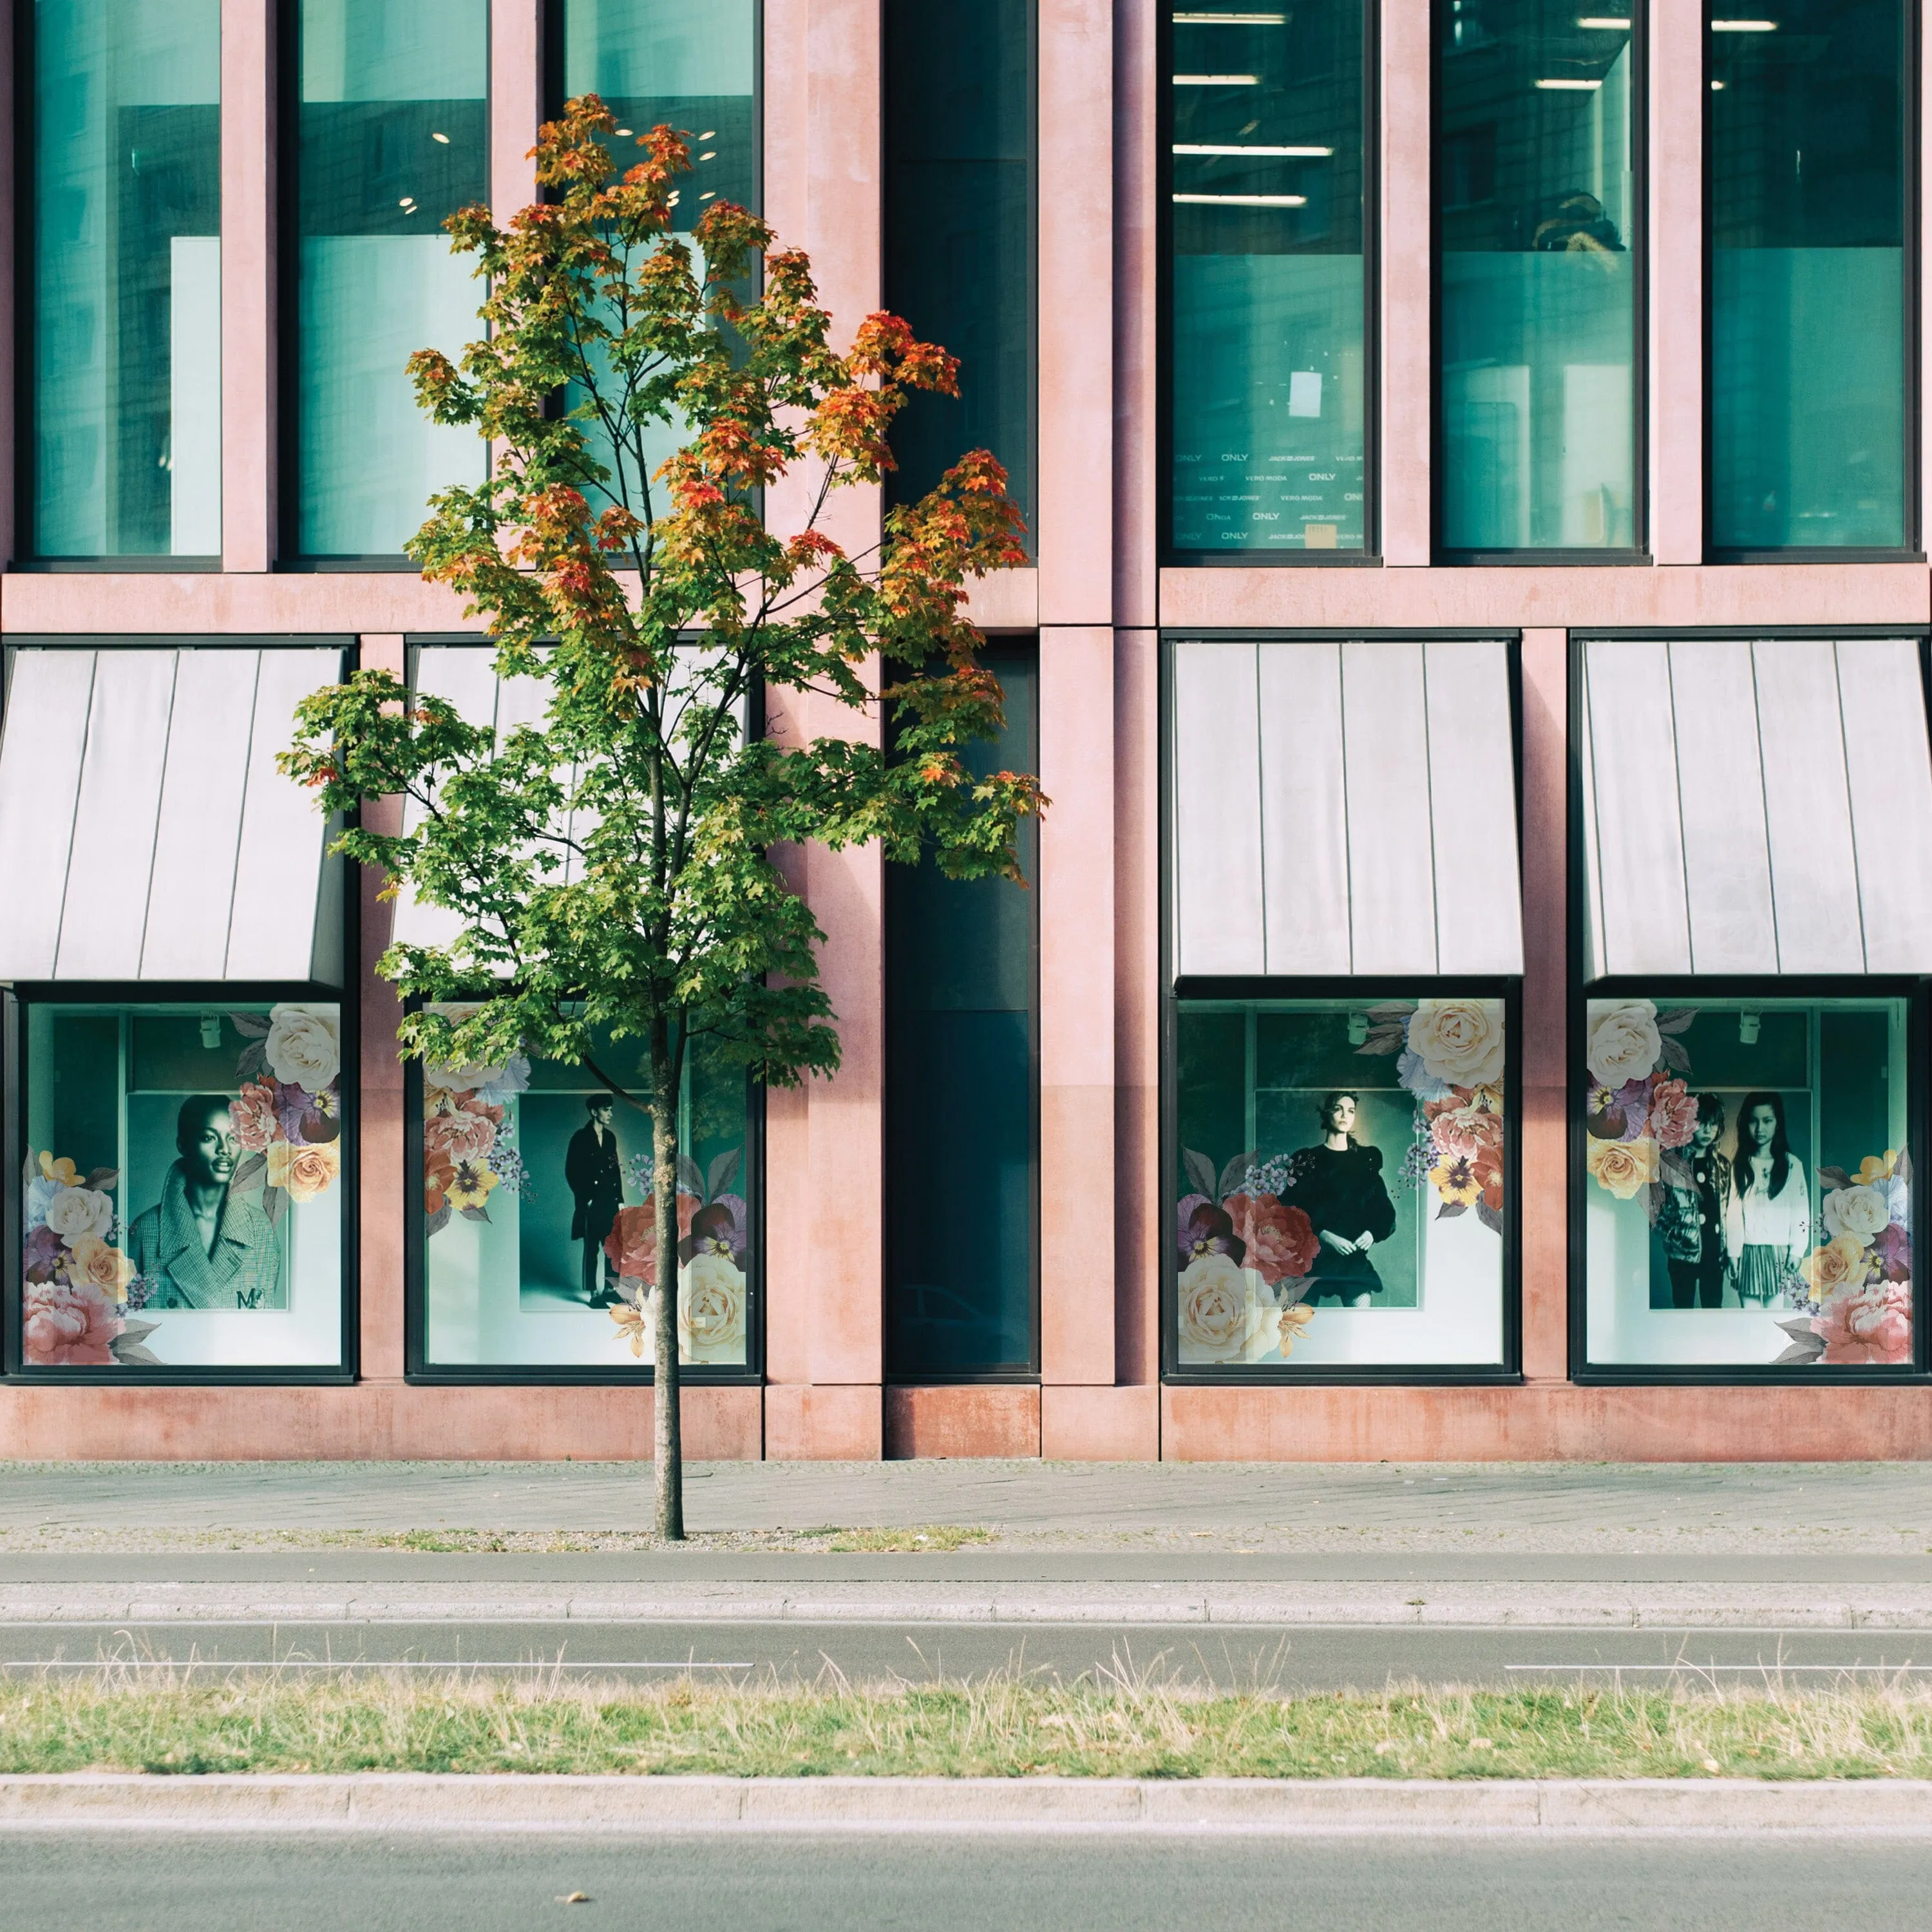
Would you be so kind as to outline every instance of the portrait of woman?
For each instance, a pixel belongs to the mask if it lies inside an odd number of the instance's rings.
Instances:
[[[1736,1153],[1732,1164],[1732,1194],[1726,1217],[1726,1246],[1736,1268],[1736,1286],[1741,1303],[1765,1307],[1778,1298],[1809,1250],[1809,1192],[1802,1162],[1790,1147],[1784,1100],[1774,1092],[1748,1094],[1738,1110]]]
[[[1320,1244],[1316,1262],[1297,1286],[1297,1299],[1310,1304],[1326,1300],[1354,1307],[1366,1307],[1382,1284],[1370,1256],[1375,1244],[1388,1240],[1396,1228],[1396,1210],[1382,1177],[1383,1159],[1379,1148],[1358,1142],[1354,1133],[1360,1096],[1352,1090],[1338,1090],[1324,1094],[1317,1112],[1323,1137],[1319,1144],[1300,1150],[1293,1156],[1281,1200],[1305,1212]]]
[[[150,1283],[148,1307],[204,1310],[260,1307],[272,1301],[279,1274],[280,1252],[273,1227],[256,1198],[236,1198],[230,1192],[239,1151],[228,1097],[202,1094],[184,1101],[177,1117],[176,1159],[167,1169],[159,1201],[134,1220],[126,1249],[140,1274]]]

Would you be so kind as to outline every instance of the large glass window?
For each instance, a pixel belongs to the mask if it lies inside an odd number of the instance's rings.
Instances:
[[[1910,1366],[1913,1359],[1911,1084],[1907,1002],[1901,998],[1649,998],[1634,993],[1588,1002],[1580,1083],[1588,1361],[1592,1366],[1788,1366],[1792,1370]]]
[[[1708,221],[1710,540],[1720,551],[1906,544],[1906,248],[1908,14],[1900,0],[1781,0],[1766,9],[1714,7],[1707,16],[1706,178]]]
[[[886,1332],[887,1375],[896,1380],[1036,1372],[1037,892],[1006,880],[951,880],[929,863],[886,868]],[[1006,730],[998,740],[969,747],[967,761],[975,771],[1037,770],[1037,662],[1030,644],[990,646],[981,656],[1004,691]],[[1020,859],[1029,880],[1037,878],[1037,822],[1022,821]]]
[[[1592,16],[1550,0],[1436,0],[1435,230],[1440,306],[1438,420],[1440,543],[1448,550],[1630,548],[1636,540],[1634,508],[1636,280],[1632,19],[1628,9]]]
[[[551,67],[562,83],[550,104],[559,112],[566,100],[595,92],[614,114],[618,124],[609,142],[614,160],[626,167],[640,158],[635,144],[655,126],[664,124],[687,137],[692,170],[673,194],[673,224],[701,273],[704,252],[691,233],[713,200],[723,200],[755,211],[760,205],[756,0],[566,0],[548,16],[561,34],[560,58]],[[683,422],[641,425],[641,473],[593,422],[584,425],[600,460],[614,472],[613,493],[640,514],[647,497],[662,512],[651,477],[686,438]]]
[[[961,359],[959,397],[915,394],[893,428],[892,442],[899,470],[888,482],[892,501],[916,500],[968,448],[986,447],[1007,467],[1010,494],[1030,513],[1034,391],[1034,34],[1031,0],[888,0],[885,16],[886,87],[885,303],[922,338],[938,341]]]
[[[653,1357],[650,1293],[656,1280],[650,1116],[636,1101],[618,1099],[588,1070],[518,1056],[504,1066],[428,1066],[421,1076],[424,1370],[511,1366],[616,1373],[649,1370]],[[753,1298],[758,1274],[748,1087],[745,1070],[700,1038],[688,1052],[680,1114],[678,1293],[681,1361],[690,1365],[742,1369],[754,1360]],[[638,1042],[604,1040],[596,1052],[598,1066],[636,1094],[646,1090]]]
[[[28,1369],[334,1367],[343,1361],[344,1148],[339,1009],[334,1004],[242,1002],[215,997],[200,1004],[29,1004],[25,1017],[26,1168],[22,1179],[22,1360]]]
[[[1360,0],[1309,0],[1290,8],[1172,13],[1169,394],[1172,547],[1183,552],[1362,550],[1365,538],[1365,20]]]
[[[32,185],[20,204],[31,224],[32,476],[27,546],[41,557],[216,556],[220,552],[220,0],[37,0],[31,10]]]
[[[482,331],[476,312],[483,292],[468,260],[452,256],[442,221],[454,210],[487,200],[488,0],[299,0],[295,208],[296,220],[296,547],[305,556],[394,555],[426,520],[428,498],[436,490],[483,476],[485,447],[470,428],[434,426],[418,409],[405,367],[414,351],[431,346],[454,356]]]
[[[1504,1282],[1511,1177],[1505,1004],[1499,999],[1441,994],[1408,999],[1180,999],[1175,1015],[1175,1134],[1173,1204],[1174,1364],[1183,1370],[1292,1363],[1297,1369],[1502,1365],[1505,1362]]]

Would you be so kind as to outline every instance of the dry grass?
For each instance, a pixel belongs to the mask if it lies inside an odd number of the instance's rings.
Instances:
[[[1394,1688],[1380,1695],[1208,1694],[1126,1669],[1067,1687],[1011,1676],[968,1684],[854,1686],[830,1674],[812,1686],[675,1682],[644,1688],[454,1675],[428,1682],[377,1672],[134,1672],[108,1664],[92,1674],[0,1682],[0,1772],[43,1773],[94,1768],[156,1772],[382,1771],[808,1775],[1493,1778],[1743,1776],[1780,1779],[1932,1776],[1932,1694],[1904,1684],[1793,1692],[1772,1676],[1748,1690],[1714,1690],[1688,1678],[1669,1690],[1498,1692]]]

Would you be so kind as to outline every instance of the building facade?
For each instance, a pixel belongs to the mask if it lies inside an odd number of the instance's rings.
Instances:
[[[908,412],[894,482],[837,509],[854,548],[966,446],[992,447],[1028,512],[1031,563],[979,585],[971,606],[1009,699],[1000,764],[1038,771],[1052,805],[1024,855],[1032,887],[952,884],[865,852],[798,855],[844,1045],[836,1078],[766,1094],[699,1058],[685,1094],[686,1444],[698,1457],[1859,1458],[1932,1455],[1932,1323],[1912,1259],[1932,1078],[1932,803],[1924,513],[1924,35],[1906,0],[1560,8],[1550,0],[1310,0],[1216,8],[1081,0],[12,0],[0,44],[16,136],[4,154],[0,467],[0,982],[5,982],[0,1454],[32,1457],[641,1456],[652,1441],[649,1350],[622,1299],[641,1274],[644,1130],[573,1068],[405,1066],[380,955],[440,920],[330,855],[329,830],[274,768],[296,700],[354,665],[382,666],[506,730],[533,701],[400,553],[434,488],[482,473],[483,446],[417,416],[401,368],[412,350],[467,340],[479,294],[439,227],[458,206],[526,204],[539,120],[594,88],[630,129],[668,120],[697,137],[682,226],[722,194],[807,249],[839,330],[886,306],[963,356],[963,397]]]

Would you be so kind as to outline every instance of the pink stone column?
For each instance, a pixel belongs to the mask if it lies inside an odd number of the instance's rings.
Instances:
[[[227,572],[262,572],[271,568],[277,552],[278,299],[276,283],[276,7],[272,0],[225,0],[221,9],[220,106],[223,565]]]
[[[0,448],[12,452],[16,448],[14,306],[29,268],[23,254],[31,245],[31,230],[15,218],[21,183],[16,173],[14,142],[8,141],[0,154]],[[20,554],[23,529],[16,521],[16,480],[22,466],[16,460],[0,464],[0,563],[10,562]],[[14,0],[0,0],[0,98],[14,99],[14,50],[17,44]]]
[[[504,226],[517,212],[538,199],[534,161],[530,158],[542,115],[541,0],[490,0],[490,199],[497,226]]]
[[[1381,461],[1379,478],[1382,555],[1389,565],[1426,566],[1432,552],[1431,457],[1432,432],[1431,301],[1430,7],[1428,0],[1382,0],[1380,244]]]
[[[1658,565],[1696,565],[1704,556],[1704,384],[1702,134],[1706,100],[1702,9],[1688,0],[1661,0],[1649,10],[1649,322],[1650,548]]]
[[[1525,965],[1522,1012],[1520,1173],[1522,1367],[1528,1380],[1562,1382],[1568,1372],[1568,657],[1567,632],[1553,628],[1525,631],[1521,646],[1522,815],[1522,854]]]
[[[367,867],[358,868],[360,1022],[358,1134],[360,1372],[364,1381],[400,1381],[405,1368],[404,1293],[405,1187],[404,1077],[395,1038],[402,1010],[393,986],[375,974],[374,965],[392,941],[394,905],[380,897],[386,876]],[[360,640],[360,664],[363,668],[386,670],[400,680],[406,674],[406,640],[400,635],[364,635]],[[386,797],[365,806],[362,821],[372,831],[392,834],[401,831],[402,800]]]
[[[876,849],[833,854],[814,846],[786,861],[826,937],[820,956],[821,978],[836,1012],[843,1055],[838,1074],[793,1094],[773,1093],[767,1106],[766,1454],[776,1458],[878,1458],[883,1452],[883,867]],[[764,15],[766,206],[782,241],[810,252],[836,345],[848,344],[860,320],[880,305],[880,24],[878,0],[768,0]],[[772,722],[777,736],[842,734],[878,742],[878,724],[830,702],[784,695]],[[880,492],[868,487],[838,491],[819,524],[855,555],[875,546],[880,534]],[[786,534],[802,526],[818,473],[808,462],[768,494],[768,522]]]

